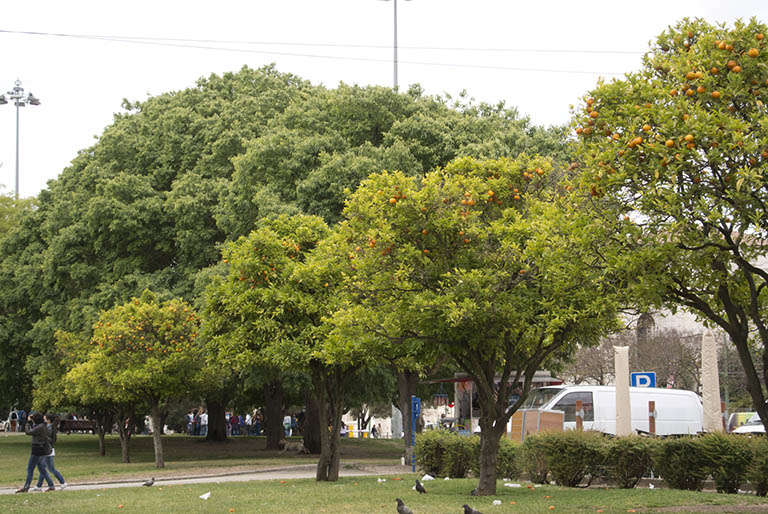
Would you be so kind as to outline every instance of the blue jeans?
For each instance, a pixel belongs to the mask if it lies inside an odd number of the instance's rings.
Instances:
[[[54,487],[54,484],[47,472],[44,463],[45,456],[38,456],[32,454],[29,459],[27,469],[27,475],[24,488],[28,489],[32,481],[34,470],[37,466],[41,477],[45,479],[49,487]]]
[[[42,458],[44,467],[52,473],[55,477],[61,484],[65,483],[63,476],[56,469],[54,465],[54,455],[48,455],[43,457]],[[41,487],[43,482],[43,477],[44,476],[40,475],[37,483],[37,487]]]
[[[201,424],[201,428],[200,435],[205,437],[206,435],[207,437],[208,429],[208,425],[206,424],[202,425]]]

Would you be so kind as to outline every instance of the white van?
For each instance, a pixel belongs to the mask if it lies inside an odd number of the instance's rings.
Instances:
[[[532,390],[521,409],[559,410],[564,412],[564,429],[576,429],[576,401],[581,399],[583,408],[583,430],[594,430],[609,434],[616,434],[616,386],[600,386],[580,385],[578,386],[556,386],[544,387]],[[630,387],[631,419],[632,429],[637,432],[649,432],[649,401],[654,401],[656,414],[655,431],[656,435],[680,435],[695,434],[703,431],[703,409],[701,400],[697,394],[691,391],[672,389]]]

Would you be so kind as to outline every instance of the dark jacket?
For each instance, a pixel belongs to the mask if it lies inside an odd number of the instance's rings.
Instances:
[[[51,448],[49,440],[49,434],[47,426],[45,423],[41,423],[32,427],[28,424],[25,428],[25,434],[32,436],[32,454],[40,456],[49,455],[51,452]]]
[[[57,439],[57,430],[55,424],[47,424],[48,432],[48,439],[51,446],[52,447],[54,447],[56,443]]]

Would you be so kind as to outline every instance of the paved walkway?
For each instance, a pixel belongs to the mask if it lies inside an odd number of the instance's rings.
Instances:
[[[314,478],[316,474],[317,464],[308,464],[306,465],[290,466],[270,468],[251,471],[226,472],[218,474],[194,475],[156,478],[154,486],[203,483],[240,482],[262,480]],[[407,466],[375,466],[348,463],[342,465],[339,472],[341,477],[389,475],[411,473],[411,468]],[[76,482],[70,482],[66,490],[88,490],[125,487],[140,487],[149,477],[138,479],[121,479],[102,481]],[[15,493],[16,488],[0,488],[0,494],[11,494]]]

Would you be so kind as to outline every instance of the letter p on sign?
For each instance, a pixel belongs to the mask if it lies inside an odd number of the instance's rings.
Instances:
[[[631,374],[631,386],[636,387],[641,387],[652,388],[656,387],[656,381],[655,372],[636,372]]]

